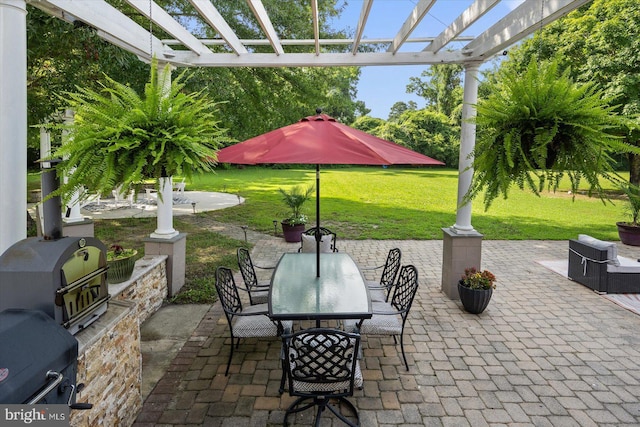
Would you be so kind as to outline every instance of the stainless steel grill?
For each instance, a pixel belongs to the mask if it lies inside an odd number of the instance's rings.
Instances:
[[[106,279],[106,246],[97,239],[90,237],[63,237],[55,240],[48,240],[37,238],[28,238],[16,243],[0,256],[0,311],[11,308],[32,309],[43,311],[61,325],[74,334],[86,327],[106,311],[109,297]]]
[[[52,319],[40,311],[11,309],[0,312],[0,348],[0,403],[11,404],[67,404],[74,409],[87,409],[92,405],[84,404],[75,404],[78,344],[76,339]]]

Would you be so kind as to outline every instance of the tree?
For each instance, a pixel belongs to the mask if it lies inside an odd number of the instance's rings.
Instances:
[[[413,111],[417,110],[417,105],[414,101],[410,101],[407,103],[399,101],[393,104],[391,108],[389,113],[388,120],[393,121],[397,121],[401,114],[409,110],[413,110]]]
[[[436,111],[449,117],[453,117],[454,110],[462,103],[463,98],[462,77],[463,67],[459,64],[436,64],[431,66],[421,73],[421,77],[427,78],[425,80],[415,77],[410,77],[410,82],[407,86],[407,93],[416,93],[417,95],[426,99],[427,105]]]
[[[618,106],[616,111],[635,120],[640,110],[640,76],[637,71],[640,67],[640,4],[635,0],[593,0],[592,2],[544,28],[531,38],[509,52],[509,60],[503,63],[504,68],[512,69],[517,72],[525,69],[532,58],[543,60],[553,57],[557,58],[560,70],[569,70],[569,76],[577,82],[591,82],[606,97],[613,100]],[[631,183],[640,184],[640,156],[634,154],[630,155],[630,169]],[[640,134],[636,131],[622,127],[619,131],[629,143],[640,145]]]
[[[448,167],[458,167],[458,155],[460,128],[443,114],[426,109],[421,110],[406,110],[394,121],[385,121],[381,119],[368,117],[362,117],[354,122],[353,127],[367,132],[379,137],[399,144],[418,152],[445,162]]]

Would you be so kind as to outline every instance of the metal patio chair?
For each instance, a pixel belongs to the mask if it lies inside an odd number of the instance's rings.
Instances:
[[[345,321],[345,330],[358,332],[364,335],[388,335],[393,336],[395,344],[399,335],[402,355],[407,372],[409,369],[404,349],[403,336],[405,326],[407,318],[418,288],[418,273],[416,267],[412,265],[406,265],[401,268],[390,302],[373,302],[372,307],[373,315],[371,319],[365,319],[358,330],[356,320],[351,320]]]
[[[252,262],[249,250],[241,247],[237,249],[237,255],[238,265],[244,282],[245,288],[249,295],[251,305],[258,304],[267,303],[270,285],[269,281],[260,281],[258,280],[255,268],[266,269],[274,269],[274,267],[263,267],[256,265]]]
[[[232,270],[225,267],[218,267],[216,271],[215,287],[229,325],[231,344],[231,349],[225,373],[227,376],[233,355],[234,346],[237,348],[239,344],[240,338],[258,337],[275,337],[286,331],[290,331],[293,323],[289,321],[284,321],[277,323],[272,321],[268,316],[268,308],[267,304],[263,304],[251,305],[245,308],[242,305],[237,287],[234,279]]]
[[[361,338],[358,334],[327,328],[313,328],[299,331],[289,335],[283,335],[283,346],[284,352],[283,371],[287,374],[289,395],[299,397],[287,408],[283,424],[287,427],[289,415],[316,407],[314,426],[319,426],[323,412],[327,409],[349,426],[359,426],[359,416],[356,408],[346,397],[353,395],[354,388],[361,388],[363,383],[362,377],[357,356]],[[346,408],[349,413],[343,413],[340,408]]]
[[[371,270],[377,270],[382,268],[382,272],[379,281],[367,281],[367,285],[369,289],[372,302],[387,302],[392,290],[401,265],[401,250],[398,248],[394,248],[389,251],[385,264],[373,267],[364,267],[360,269],[364,271]]]

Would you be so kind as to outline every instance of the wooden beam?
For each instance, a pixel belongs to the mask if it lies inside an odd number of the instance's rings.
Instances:
[[[496,54],[507,49],[518,41],[540,29],[541,26],[547,25],[592,0],[543,0],[527,0],[471,42],[464,47],[463,51],[471,58],[486,60]]]
[[[261,0],[247,0],[249,5],[270,43],[275,53],[279,55],[285,53],[280,42],[279,37],[274,28],[266,10]]]
[[[248,53],[247,49],[241,43],[237,36],[222,16],[209,0],[190,0],[191,3],[210,26],[214,28],[227,43],[230,48],[238,55]]]
[[[404,23],[400,30],[387,50],[387,52],[396,53],[418,25],[435,2],[437,0],[420,0]]]
[[[207,49],[202,43],[163,9],[153,1],[147,0],[126,0],[129,4],[165,31],[173,36],[178,40],[186,47],[196,54],[199,54]]]
[[[477,0],[458,17],[441,33],[436,37],[434,41],[424,48],[425,51],[436,53],[451,41],[474,23],[497,4],[501,0]]]
[[[361,11],[354,38],[354,41],[352,49],[352,54],[356,54],[361,41],[366,23],[372,6],[373,0],[364,0],[362,6]]]

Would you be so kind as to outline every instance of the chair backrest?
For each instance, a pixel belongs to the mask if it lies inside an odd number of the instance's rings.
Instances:
[[[217,267],[216,274],[215,287],[220,301],[230,325],[232,319],[235,314],[242,312],[242,306],[238,290],[235,283],[232,270],[226,267]]]
[[[348,396],[353,394],[355,380],[357,356],[360,343],[360,335],[329,328],[313,328],[299,331],[292,334],[283,336],[285,355],[285,366],[289,380],[289,391],[291,395]]]
[[[416,267],[412,265],[406,265],[401,268],[392,298],[390,304],[399,311],[403,319],[405,321],[410,309],[418,288],[418,273]]]
[[[249,250],[246,248],[238,248],[237,253],[238,265],[246,287],[249,292],[252,288],[257,286],[258,282],[254,267],[251,259]]]
[[[338,252],[336,245],[336,234],[327,228],[321,227],[314,227],[304,231],[301,236],[301,246],[298,252],[316,252],[316,237],[319,233],[321,242],[320,252]]]
[[[380,281],[380,285],[390,289],[394,284],[399,270],[401,265],[401,250],[398,248],[394,248],[390,250],[382,272]]]

